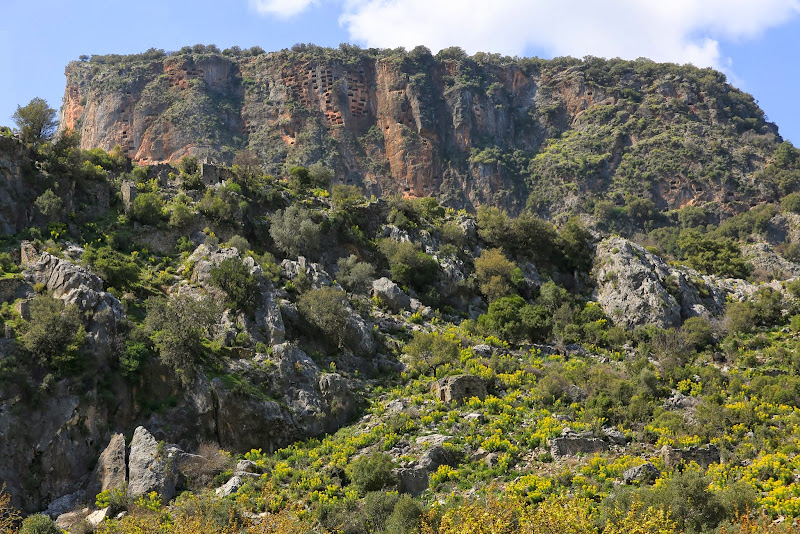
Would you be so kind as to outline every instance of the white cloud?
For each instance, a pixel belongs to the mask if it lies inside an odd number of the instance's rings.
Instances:
[[[647,57],[657,61],[690,62],[700,66],[726,67],[727,59],[720,56],[719,41],[753,38],[772,27],[782,24],[800,13],[800,0],[609,0],[602,2],[586,0],[341,0],[344,4],[340,22],[347,30],[352,40],[371,46],[391,48],[401,46],[408,48],[423,44],[436,51],[447,46],[461,46],[469,52],[485,51],[521,55],[531,46],[554,55],[621,57],[626,58]],[[279,0],[261,0],[260,3],[284,3]]]
[[[249,0],[250,8],[263,15],[272,15],[281,18],[288,18],[296,15],[307,9],[310,6],[317,3],[317,0]]]

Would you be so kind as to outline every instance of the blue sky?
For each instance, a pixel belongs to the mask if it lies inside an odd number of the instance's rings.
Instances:
[[[364,46],[387,47],[425,45],[435,51],[444,46],[458,45],[470,52],[483,51],[550,58],[559,55],[643,58],[721,68],[735,85],[754,95],[784,137],[800,146],[800,107],[796,93],[800,82],[800,0],[673,0],[664,3],[647,0],[494,0],[146,0],[111,3],[99,0],[0,0],[0,71],[6,75],[0,86],[0,124],[10,124],[15,107],[41,95],[55,108],[60,107],[64,84],[64,66],[82,54],[137,53],[152,47],[173,50],[197,43],[247,47],[258,45],[268,51],[282,49],[304,41],[330,47],[346,41]]]

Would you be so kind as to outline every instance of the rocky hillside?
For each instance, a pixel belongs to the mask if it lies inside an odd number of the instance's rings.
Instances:
[[[141,533],[420,533],[507,532],[646,533],[793,532],[800,518],[800,356],[800,150],[779,141],[752,102],[709,71],[639,62],[509,60],[487,56],[315,49],[277,53],[202,50],[100,58],[70,66],[71,75],[87,77],[58,136],[29,147],[0,129],[0,532]],[[88,117],[114,117],[128,90],[150,122],[140,133],[162,163],[140,164],[114,139],[95,138]],[[334,100],[341,115],[315,113],[286,87],[323,87],[323,65],[333,65],[330,86],[347,94],[347,73],[377,80],[360,111],[366,134],[356,137],[348,99]],[[401,167],[410,191],[395,186],[390,134],[372,134],[401,127],[400,162],[424,153],[442,181],[418,186]],[[243,107],[276,114],[245,134],[231,134]],[[197,160],[198,141],[233,165]],[[506,192],[490,199],[473,186],[484,179]],[[473,103],[496,98],[481,116],[462,105],[467,94]],[[308,73],[308,85],[284,80],[283,72]],[[388,117],[406,104],[408,121],[395,126]],[[252,97],[257,87],[270,88],[269,99]],[[397,95],[383,102],[379,86]]]
[[[261,162],[269,173],[280,175],[291,165],[306,165],[321,161],[335,171],[336,182],[355,184],[378,196],[400,193],[416,197],[434,195],[446,206],[471,209],[487,203],[518,213],[527,205],[547,217],[579,206],[590,211],[597,200],[618,202],[630,195],[651,199],[661,209],[711,201],[734,213],[797,187],[762,175],[780,141],[775,126],[767,122],[752,97],[726,84],[724,76],[712,70],[636,61],[562,58],[550,61],[479,54],[470,58],[458,49],[447,49],[434,56],[423,47],[411,51],[301,46],[275,53],[197,46],[169,54],[154,50],[137,56],[99,56],[69,64],[59,129],[80,132],[82,149],[121,147],[124,154],[140,164],[175,162],[187,154],[229,163],[242,151]]]

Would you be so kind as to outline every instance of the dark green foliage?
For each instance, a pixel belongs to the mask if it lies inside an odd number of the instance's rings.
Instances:
[[[708,320],[702,317],[690,317],[683,322],[682,329],[683,334],[687,343],[692,346],[697,350],[702,350],[712,345],[714,341],[713,332]]]
[[[385,532],[388,534],[403,534],[415,531],[417,527],[420,517],[424,511],[420,503],[408,495],[403,494],[399,496],[393,510],[386,523]]]
[[[246,207],[246,202],[240,198],[241,187],[236,184],[228,184],[227,186],[215,189],[207,189],[204,196],[198,204],[198,211],[215,222],[220,223],[232,224],[236,223],[242,207]]]
[[[218,265],[211,269],[211,283],[225,291],[229,299],[228,304],[235,309],[251,312],[260,298],[260,293],[256,277],[252,275],[247,267],[239,258],[232,257],[224,260]]]
[[[791,193],[783,198],[781,201],[781,210],[788,211],[794,213],[800,213],[800,193]]]
[[[384,531],[386,524],[394,510],[399,498],[399,494],[379,491],[367,492],[364,502],[364,513],[366,517],[370,531],[377,532]]]
[[[294,166],[289,169],[289,184],[291,188],[298,192],[303,192],[310,188],[328,188],[334,176],[332,172],[320,163],[316,163],[309,169],[299,166]]]
[[[645,228],[649,228],[653,223],[659,214],[658,210],[652,200],[644,198],[634,198],[627,202],[625,207],[627,215],[636,221],[640,225]]]
[[[409,369],[412,373],[423,374],[434,374],[439,366],[458,361],[461,346],[459,341],[440,334],[417,331],[410,342],[406,345],[403,351],[406,357]]]
[[[732,333],[747,333],[759,326],[770,326],[781,324],[784,319],[782,315],[782,293],[768,287],[762,287],[746,302],[730,302],[726,309],[725,319],[728,331]]]
[[[738,247],[728,239],[724,239],[707,237],[694,230],[681,232],[678,244],[688,265],[702,272],[735,278],[746,278],[753,269],[744,259]]]
[[[145,326],[162,362],[176,372],[187,386],[193,378],[195,365],[205,354],[203,340],[209,333],[210,327],[217,321],[220,311],[217,303],[207,297],[195,299],[185,294],[169,298],[157,297],[147,300],[147,314]]]
[[[20,133],[20,136],[23,142],[37,145],[43,141],[49,140],[55,131],[57,124],[56,118],[57,114],[56,110],[50,107],[44,99],[37,97],[31,100],[26,106],[18,106],[12,117]]]
[[[337,276],[337,280],[349,291],[356,293],[364,293],[368,292],[375,277],[375,270],[373,266],[366,262],[359,261],[355,255],[351,255],[347,258],[340,258],[337,263],[339,270]]]
[[[480,206],[477,213],[478,231],[478,236],[488,244],[492,246],[499,247],[508,246],[508,241],[510,234],[510,229],[511,223],[508,214],[498,208],[490,206]]]
[[[488,298],[490,302],[512,293],[515,286],[521,282],[522,274],[515,264],[503,255],[502,250],[498,249],[485,249],[475,261],[475,272],[479,287],[482,293]]]
[[[82,347],[87,339],[79,311],[75,305],[65,306],[63,302],[46,294],[36,296],[30,304],[30,321],[25,327],[22,342],[24,346],[40,364],[50,366],[62,374],[75,369],[78,365]]]
[[[0,273],[14,273],[19,271],[19,268],[13,260],[10,254],[6,252],[0,252]]]
[[[93,165],[101,168],[106,171],[116,171],[122,168],[125,163],[125,159],[121,152],[120,148],[118,145],[110,154],[101,148],[95,148],[83,151],[83,157]],[[132,174],[137,177],[142,175],[147,176],[147,167],[134,166]],[[136,181],[145,181],[140,179]]]
[[[128,255],[118,252],[107,246],[96,248],[90,246],[86,248],[84,255],[82,257],[83,262],[92,270],[102,277],[107,288],[112,287],[118,289],[129,289],[139,282],[140,271],[138,266],[134,260]]]
[[[306,320],[332,340],[340,347],[347,346],[349,342],[354,341],[350,337],[350,332],[348,321],[350,314],[346,292],[330,287],[324,287],[317,290],[313,290],[303,293],[298,300],[297,307]]]
[[[592,260],[591,247],[592,237],[588,230],[585,228],[578,218],[572,216],[563,228],[559,231],[559,243],[564,259],[566,267],[582,272],[586,272],[590,269]]]
[[[682,228],[695,228],[707,224],[708,214],[705,209],[699,206],[689,205],[682,208],[678,213],[678,217]]]
[[[131,215],[133,219],[147,225],[156,225],[161,221],[162,217],[163,201],[160,195],[156,193],[143,193],[136,196],[133,203]]]
[[[435,280],[438,270],[438,265],[433,257],[419,250],[418,245],[408,241],[398,242],[387,238],[380,241],[379,248],[388,260],[392,278],[395,282],[408,287],[413,287],[419,290],[423,290]]]
[[[180,161],[180,165],[179,167],[181,172],[190,175],[197,173],[199,169],[197,157],[191,156],[184,156]]]
[[[240,254],[244,254],[251,249],[251,245],[247,239],[239,235],[234,235],[226,242],[225,247],[231,247],[236,248]]]
[[[668,480],[654,488],[642,491],[645,503],[650,506],[657,507],[668,511],[671,517],[678,523],[679,527],[689,533],[707,532],[715,527],[727,516],[725,507],[719,495],[709,489],[709,480],[697,471],[690,469],[683,472],[676,473]]]
[[[727,237],[733,239],[746,239],[753,233],[760,234],[764,233],[767,229],[769,221],[778,213],[778,209],[774,205],[768,204],[764,204],[755,207],[746,212],[730,218],[721,223],[715,233],[720,236]]]
[[[38,197],[34,203],[35,206],[41,215],[51,220],[56,220],[61,217],[63,209],[63,201],[51,189],[47,189],[43,194]]]
[[[526,340],[541,341],[549,334],[552,324],[552,316],[544,306],[528,304],[519,294],[501,298],[491,303],[487,312],[479,317],[479,325],[489,333],[504,339],[519,342]]]
[[[338,184],[333,186],[331,193],[331,199],[335,207],[340,210],[348,211],[364,202],[365,198],[358,187],[351,185],[346,185]]]
[[[368,492],[378,491],[395,483],[396,479],[392,471],[394,466],[391,457],[385,453],[375,452],[360,457],[350,463],[348,467],[348,475],[352,483],[360,493],[364,494]]]
[[[270,235],[278,248],[290,257],[295,257],[299,255],[315,255],[321,244],[322,229],[320,225],[313,222],[310,212],[296,205],[292,205],[284,210],[279,211],[270,218]]]
[[[136,377],[153,354],[152,348],[152,344],[144,331],[137,328],[129,339],[125,341],[124,349],[119,356],[119,362],[122,375],[128,378]]]
[[[24,519],[20,527],[19,534],[61,534],[61,530],[49,516],[42,514],[35,514]]]

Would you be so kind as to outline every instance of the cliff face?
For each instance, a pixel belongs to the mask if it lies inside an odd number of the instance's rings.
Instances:
[[[282,173],[286,164],[309,164],[320,160],[336,170],[336,181],[357,184],[376,194],[436,195],[448,205],[471,208],[488,202],[517,212],[527,204],[544,212],[559,211],[589,194],[651,196],[658,205],[676,207],[699,201],[736,202],[740,184],[754,185],[753,174],[765,165],[780,138],[750,97],[730,87],[716,71],[643,62],[588,60],[523,60],[484,55],[470,57],[451,51],[434,56],[419,48],[411,52],[308,48],[252,56],[197,53],[104,57],[69,64],[60,128],[80,131],[82,148],[121,146],[138,163],[174,162],[189,154],[229,161],[243,148],[255,152],[270,173]],[[658,165],[650,159],[658,153]]]

